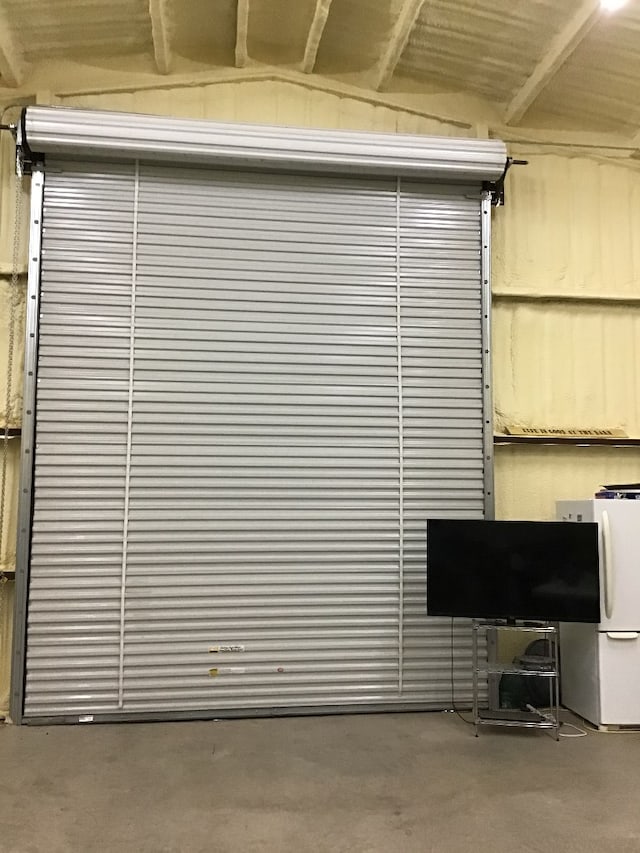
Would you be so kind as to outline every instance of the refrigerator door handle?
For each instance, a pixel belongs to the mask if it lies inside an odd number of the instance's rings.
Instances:
[[[614,579],[613,558],[611,544],[611,535],[609,515],[606,510],[602,512],[602,533],[603,555],[604,593],[604,600],[605,614],[607,619],[611,618],[613,609],[614,587]]]
[[[606,632],[606,636],[610,639],[615,640],[637,640],[639,635],[638,632],[632,631],[621,631],[617,632]]]

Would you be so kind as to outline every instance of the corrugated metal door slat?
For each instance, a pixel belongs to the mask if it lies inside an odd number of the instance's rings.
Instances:
[[[116,711],[118,706],[123,510],[127,429],[132,252],[134,220],[134,166],[65,166],[48,170],[43,217],[42,282],[33,517],[28,618],[28,644],[25,715]],[[99,428],[89,434],[84,429],[89,420]],[[68,270],[80,284],[69,286]],[[70,430],[59,428],[64,421]],[[73,361],[64,360],[72,352]]]
[[[193,210],[198,224],[175,215],[177,199],[154,169],[152,180],[142,168],[140,188],[134,405],[126,609],[125,708],[135,711],[338,704],[385,701],[398,692],[398,507],[399,485],[395,267],[395,182],[255,175],[236,183],[231,175],[203,171],[181,172],[180,209],[184,214],[186,197],[203,201]],[[167,300],[166,278],[181,276],[185,263],[208,276],[196,290],[176,288]],[[150,430],[164,428],[166,411],[180,411],[181,428],[192,432],[169,443]],[[197,623],[200,639],[186,648],[177,646],[172,621]],[[166,331],[161,360],[149,354],[148,334]],[[355,615],[368,624],[367,635],[339,635]],[[224,503],[199,501],[233,489],[237,504],[231,513]],[[176,572],[175,582],[157,584],[156,569],[170,564]],[[351,444],[343,445],[339,419],[351,422]],[[378,502],[360,505],[356,497],[375,488]],[[238,646],[243,652],[209,653],[215,646]],[[344,492],[353,494],[352,510],[344,509]],[[296,641],[281,635],[297,626]],[[164,411],[147,408],[161,399]],[[156,508],[151,515],[147,508],[151,494]],[[195,336],[205,347],[190,348]],[[270,509],[279,499],[281,512]]]
[[[425,522],[427,515],[482,516],[484,499],[480,269],[480,199],[478,187],[431,186],[409,182],[140,166],[101,166],[60,162],[47,171],[43,244],[43,312],[40,330],[37,443],[25,716],[201,712],[269,708],[420,704],[440,708],[451,702],[451,625],[425,616]],[[470,695],[470,639],[464,626],[457,629],[453,663],[460,702]]]
[[[426,583],[426,518],[431,517],[482,517],[484,513],[484,469],[483,458],[481,316],[481,236],[478,188],[449,188],[434,196],[420,184],[402,180],[399,207],[400,302],[402,350],[404,525],[403,548],[403,696],[408,700],[429,700],[435,703],[451,698],[452,669],[457,687],[456,700],[463,704],[471,701],[470,667],[471,633],[467,625],[456,623],[453,652],[450,619],[425,619]],[[433,310],[431,281],[444,273],[443,281],[438,280],[439,298],[459,295],[460,280],[469,277],[476,284],[465,302],[454,298],[441,304],[437,314],[441,339],[426,319]],[[431,440],[439,443],[436,456],[425,447],[424,433],[428,428]],[[464,343],[464,366],[452,371],[460,362],[452,360],[459,345]],[[470,447],[466,450],[455,437],[465,431]],[[432,353],[434,342],[442,346],[438,356],[425,360],[424,355]],[[422,354],[416,358],[407,354],[407,344]],[[440,415],[434,428],[434,410]]]

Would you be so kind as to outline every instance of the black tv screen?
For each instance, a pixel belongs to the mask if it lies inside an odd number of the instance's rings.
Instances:
[[[434,616],[599,623],[600,617],[598,526],[594,523],[467,520],[429,520],[427,524],[427,613]]]

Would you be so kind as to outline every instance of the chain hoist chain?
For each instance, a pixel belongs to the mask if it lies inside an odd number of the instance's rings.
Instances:
[[[0,480],[0,565],[4,565],[8,555],[5,554],[5,534],[7,503],[6,499],[8,459],[13,388],[13,376],[15,345],[15,335],[16,317],[20,294],[19,285],[23,201],[22,196],[22,177],[18,176],[15,180],[15,200],[12,269],[9,299],[8,347],[7,353],[6,372],[5,422],[3,435]]]

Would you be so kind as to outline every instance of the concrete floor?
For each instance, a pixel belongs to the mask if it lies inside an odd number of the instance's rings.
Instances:
[[[257,853],[264,850],[280,853],[469,853],[610,853],[640,852],[640,734],[594,734],[557,743],[542,732],[485,729],[477,740],[471,729],[450,714],[357,716],[158,724],[131,724],[41,728],[0,726],[0,852],[5,853],[91,853],[95,851],[150,853]]]

